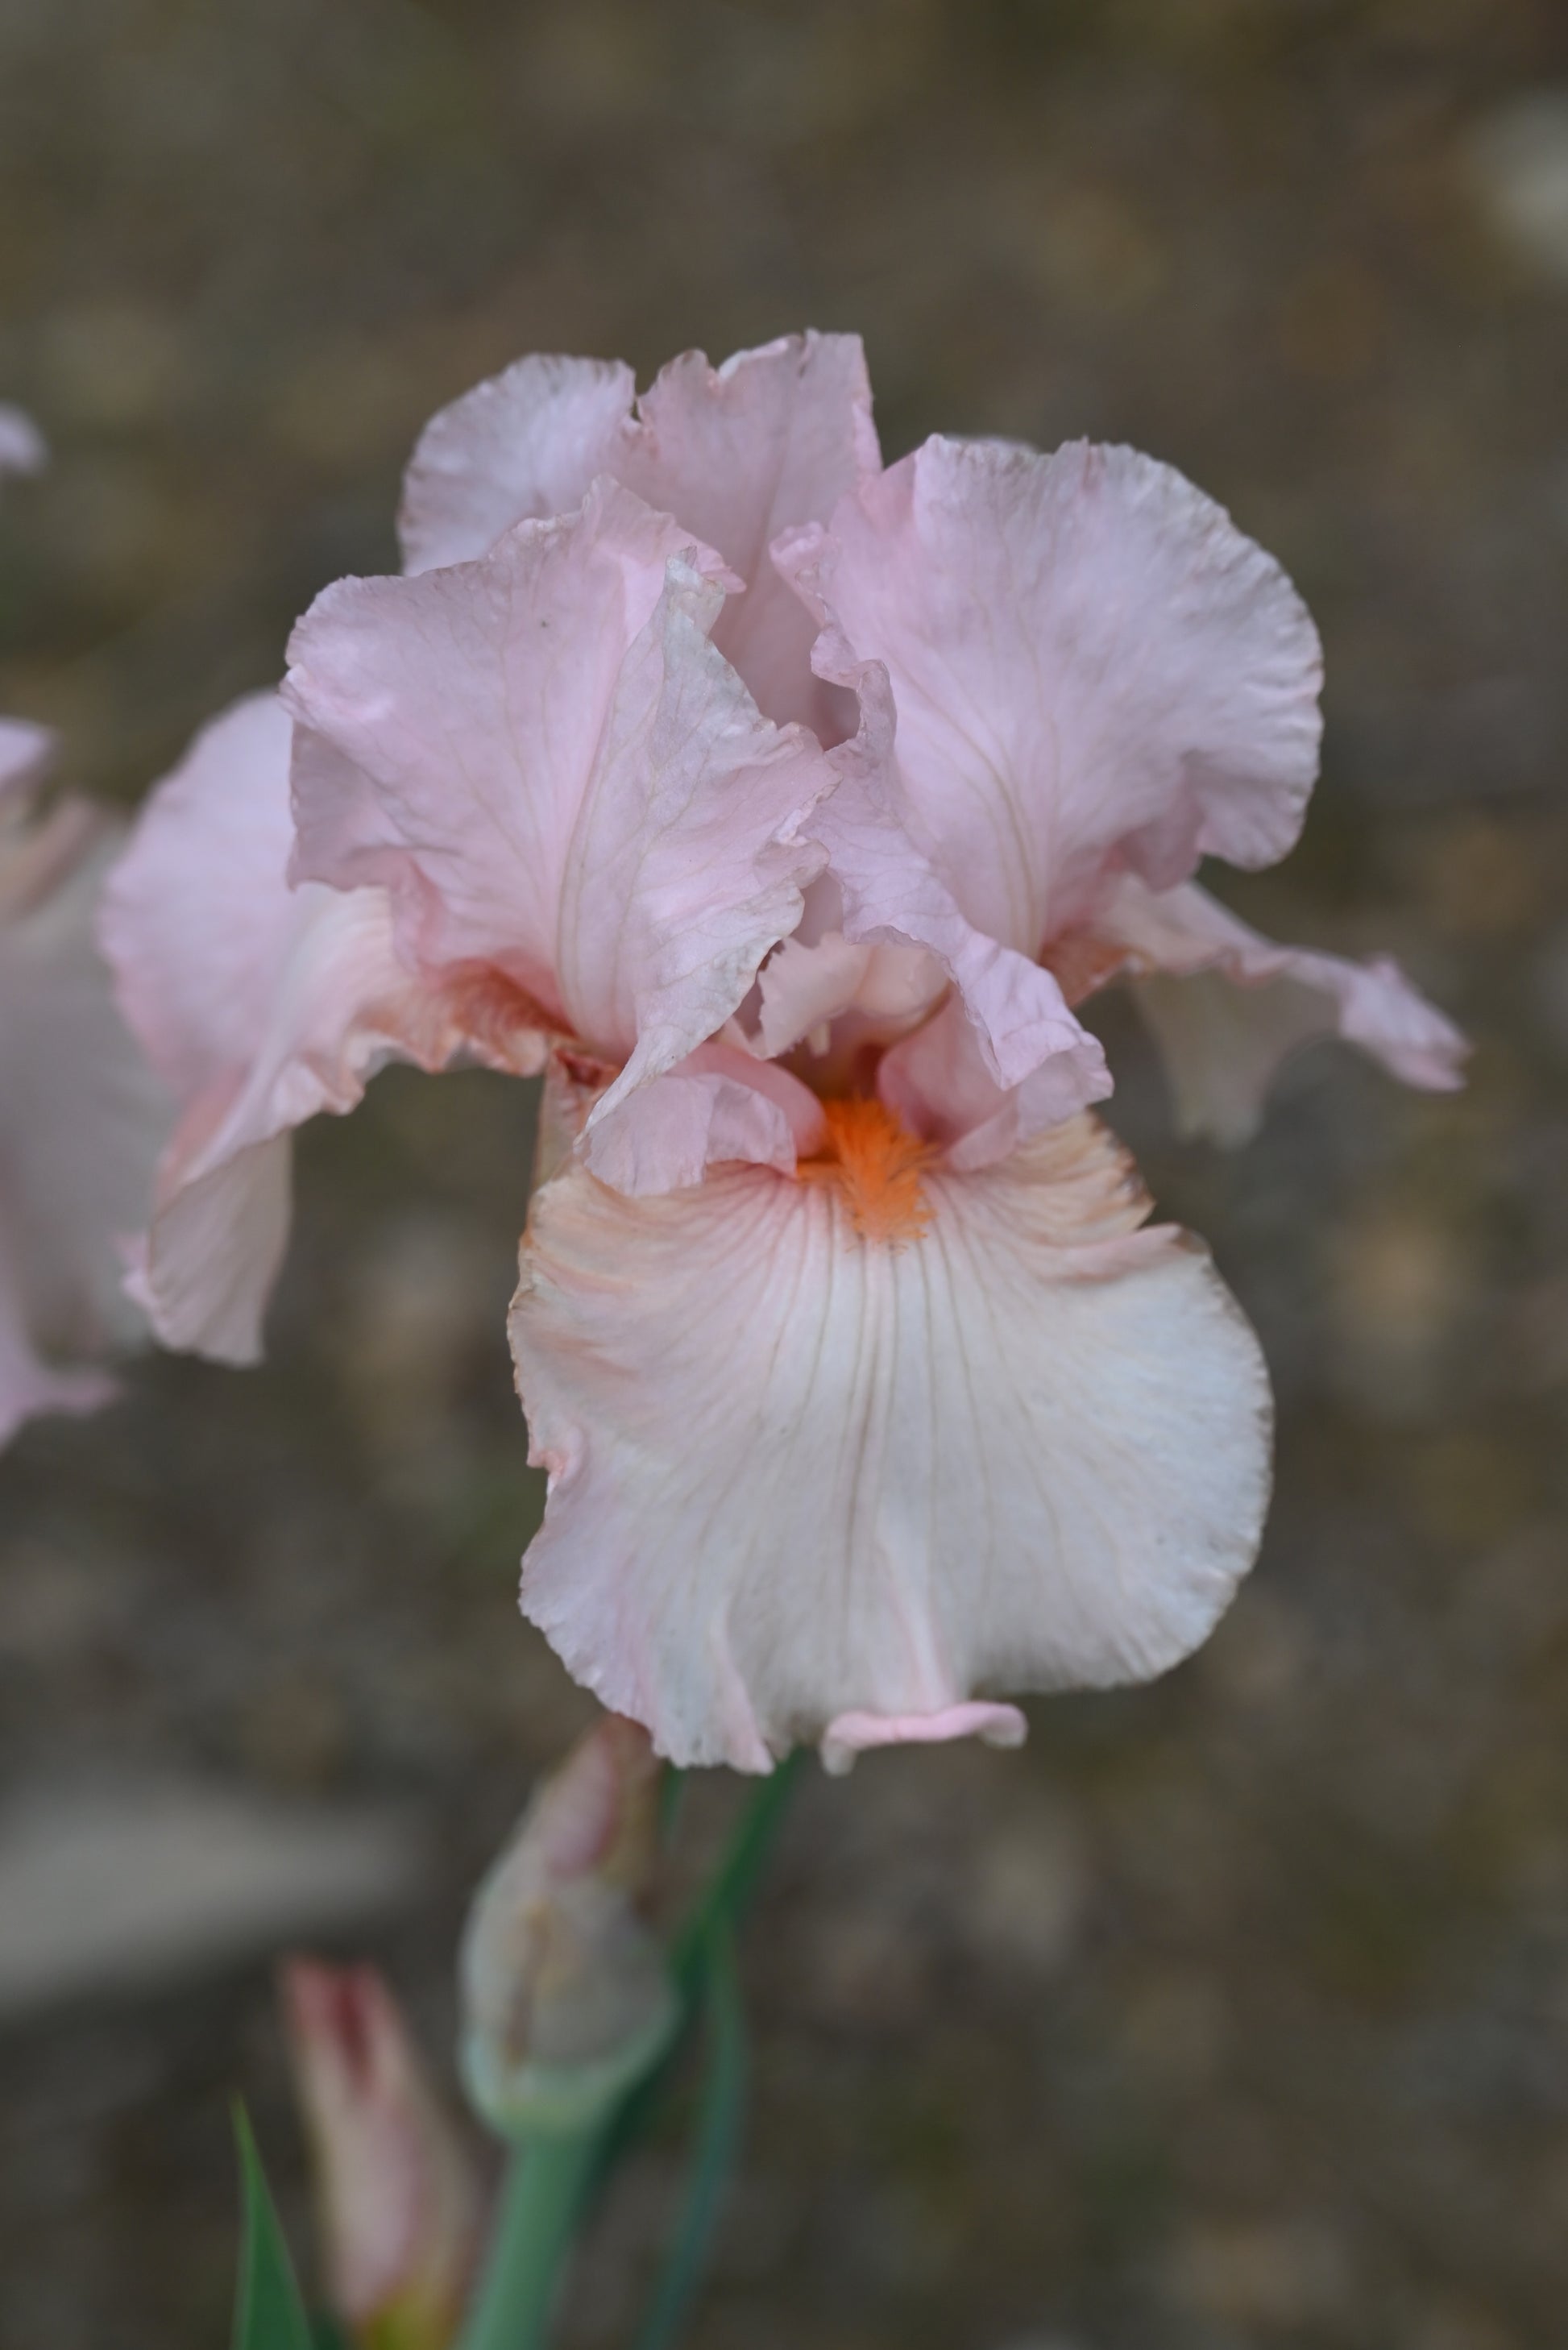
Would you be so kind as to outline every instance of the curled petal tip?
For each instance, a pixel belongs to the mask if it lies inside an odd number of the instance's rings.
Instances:
[[[1028,1731],[1025,1717],[1015,1705],[970,1700],[929,1713],[891,1716],[857,1711],[844,1712],[829,1723],[820,1742],[824,1768],[833,1775],[846,1775],[859,1753],[884,1746],[945,1742],[971,1735],[996,1748],[1015,1748],[1023,1744]]]

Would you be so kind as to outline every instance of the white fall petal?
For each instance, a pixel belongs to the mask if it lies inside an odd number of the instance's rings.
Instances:
[[[520,1391],[551,1491],[544,1525],[524,1565],[523,1607],[603,1702],[642,1721],[672,1761],[763,1771],[798,1741],[822,1740],[832,1760],[870,1742],[1008,1724],[972,1696],[1141,1680],[1171,1666],[1203,1640],[1255,1555],[1269,1485],[1270,1396],[1258,1342],[1199,1245],[1174,1227],[1144,1225],[1149,1204],[1124,1153],[1096,1120],[1083,1116],[978,1174],[925,1170],[926,1228],[898,1242],[863,1237],[839,1190],[754,1168],[713,1171],[698,1189],[630,1201],[576,1167],[535,1195],[511,1328]]]

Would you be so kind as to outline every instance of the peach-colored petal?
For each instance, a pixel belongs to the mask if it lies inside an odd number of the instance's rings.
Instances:
[[[766,559],[769,542],[786,528],[829,516],[838,498],[880,464],[859,338],[806,333],[735,355],[716,369],[694,351],[665,367],[631,417],[632,373],[621,364],[530,357],[440,412],[421,437],[406,484],[401,531],[410,570],[471,559],[486,551],[512,524],[565,513],[580,502],[597,474],[609,474],[722,556],[747,589],[720,618],[714,638],[767,715],[780,723],[801,718],[821,733],[834,722],[834,697],[810,673],[811,624]]]
[[[1129,450],[1072,444],[1047,459],[1021,449],[935,439],[841,503],[828,530],[798,534],[774,555],[805,595],[832,613],[855,657],[887,664],[898,709],[898,812],[976,928],[1031,957],[1085,908],[1108,866],[1123,862],[1161,888],[1187,877],[1203,851],[1251,867],[1278,858],[1295,837],[1316,767],[1320,655],[1311,619],[1279,567],[1179,473]]]
[[[1195,884],[1156,894],[1125,876],[1093,926],[1093,938],[1119,951],[1137,1002],[1161,1045],[1183,1131],[1228,1143],[1241,1142],[1256,1130],[1269,1084],[1281,1061],[1300,1045],[1335,1035],[1366,1051],[1403,1082],[1432,1091],[1455,1089],[1469,1046],[1459,1032],[1418,993],[1392,961],[1383,956],[1363,964],[1313,951],[1282,947],[1259,935]]]
[[[922,1214],[904,1217],[901,1240],[863,1237],[846,1189],[749,1168],[711,1176],[696,1189],[634,1202],[574,1169],[535,1196],[511,1332],[535,1457],[552,1475],[545,1523],[524,1564],[523,1603],[575,1673],[676,1760],[764,1770],[788,1747],[852,1716],[940,1717],[980,1694],[1141,1679],[1166,1669],[1203,1638],[1253,1556],[1268,1484],[1268,1388],[1256,1341],[1199,1246],[1168,1226],[1138,1230],[1148,1207],[1123,1156],[1095,1120],[1080,1118],[977,1176],[926,1167]]]
[[[287,1238],[289,1130],[317,1112],[351,1109],[374,1070],[394,1055],[439,1069],[469,1040],[460,1002],[421,986],[396,958],[390,907],[382,890],[288,887],[285,873],[293,833],[288,797],[289,719],[275,696],[263,693],[239,702],[199,734],[183,762],[152,795],[105,894],[100,930],[128,1020],[183,1107],[160,1167],[151,1221],[130,1285],[164,1342],[239,1363],[259,1357],[264,1309]],[[524,1037],[522,1066],[541,1065],[543,1041]]]
[[[932,1713],[895,1717],[849,1711],[828,1724],[821,1742],[824,1765],[834,1775],[846,1774],[858,1753],[891,1745],[943,1742],[974,1735],[989,1745],[1011,1749],[1023,1743],[1027,1731],[1026,1719],[1015,1705],[971,1700]]]

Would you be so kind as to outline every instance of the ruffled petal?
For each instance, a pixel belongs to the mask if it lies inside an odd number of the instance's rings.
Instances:
[[[580,504],[596,475],[612,472],[630,428],[636,379],[624,362],[530,354],[438,411],[423,430],[405,477],[398,529],[409,574],[478,559],[515,523],[565,515]]]
[[[1469,1046],[1459,1030],[1422,997],[1388,957],[1358,963],[1322,952],[1279,946],[1259,935],[1195,884],[1156,894],[1126,876],[1093,927],[1093,940],[1112,949],[1163,1052],[1181,1131],[1233,1145],[1255,1132],[1270,1083],[1282,1058],[1301,1045],[1336,1035],[1364,1049],[1403,1082],[1431,1091],[1456,1089]]]
[[[974,926],[1031,957],[1085,909],[1107,868],[1124,863],[1160,888],[1187,877],[1203,852],[1250,867],[1277,859],[1295,839],[1317,764],[1320,651],[1311,619],[1281,569],[1178,473],[1127,449],[1070,444],[1048,459],[1019,448],[935,439],[842,502],[827,532],[799,534],[774,555],[811,599],[833,612],[855,657],[887,664],[898,712],[898,811]]]
[[[551,1471],[545,1523],[524,1565],[523,1605],[577,1676],[676,1760],[763,1771],[795,1742],[832,1735],[840,1759],[867,1716],[903,1729],[998,1691],[1115,1683],[1161,1672],[1204,1638],[1254,1555],[1268,1487],[1269,1390],[1256,1340],[1199,1246],[1169,1226],[1139,1230],[1148,1205],[1117,1146],[1087,1118],[1072,1122],[981,1176],[926,1168],[923,1207],[898,1241],[861,1236],[846,1189],[742,1169],[654,1201],[629,1201],[576,1168],[535,1196],[511,1332],[535,1460]]]
[[[404,951],[431,973],[463,959],[504,970],[587,1045],[627,1067],[595,1111],[596,1124],[723,1025],[750,988],[762,960],[800,919],[803,891],[825,860],[799,822],[833,781],[811,736],[768,723],[708,638],[724,598],[707,549],[682,558],[680,534],[629,493],[601,482],[573,520],[519,525],[483,561],[403,579],[343,583],[322,598],[296,633],[287,696],[306,728],[294,769],[300,837],[296,870],[343,886],[385,884],[396,896]]]
[[[921,948],[933,956],[952,983],[975,1036],[983,1066],[994,1086],[1008,1089],[1029,1078],[1055,1119],[1066,1118],[1112,1090],[1102,1046],[1072,1015],[1053,972],[975,927],[909,830],[898,809],[899,787],[894,760],[896,719],[888,673],[882,663],[858,661],[820,593],[803,536],[784,567],[823,623],[812,657],[819,674],[856,694],[861,714],[857,734],[826,754],[836,782],[810,819],[809,830],[824,847],[842,902],[842,933],[849,942]]]
[[[587,1130],[585,1161],[597,1177],[627,1194],[643,1196],[698,1183],[710,1165],[740,1160],[793,1174],[799,1158],[810,1155],[821,1143],[825,1125],[820,1103],[811,1090],[787,1071],[732,1045],[715,1041],[702,1045],[672,1069],[628,1097],[618,1114]]]
[[[714,637],[766,714],[780,723],[799,718],[821,733],[836,724],[835,698],[810,672],[811,623],[767,561],[768,543],[784,529],[829,516],[839,498],[880,466],[860,338],[807,332],[736,355],[714,369],[701,352],[687,353],[664,369],[631,416],[632,372],[621,364],[530,357],[440,412],[420,440],[405,486],[401,534],[410,571],[471,559],[487,551],[512,524],[564,514],[579,504],[597,474],[610,475],[723,557],[747,588],[720,617]]]
[[[285,876],[292,833],[288,795],[289,718],[274,694],[248,697],[212,723],[150,801],[105,894],[100,930],[128,1020],[182,1105],[181,1121],[160,1163],[151,1222],[130,1285],[165,1343],[240,1363],[259,1357],[263,1311],[287,1238],[289,1131],[317,1112],[351,1109],[374,1070],[392,1056],[441,1068],[494,1016],[470,967],[444,992],[424,987],[398,961],[386,894],[374,889],[341,892],[311,883],[292,890]],[[511,1066],[541,1066],[544,1040],[524,1022]]]
[[[576,833],[608,730],[628,652],[660,605],[669,563],[685,554],[710,577],[721,569],[717,559],[628,493],[601,483],[573,517],[517,525],[486,557],[414,577],[339,581],[319,597],[293,635],[285,699],[301,726],[295,754],[296,875],[344,889],[381,884],[395,893],[400,937],[411,957],[430,968],[471,959],[496,964],[557,1014],[562,1012],[556,970],[562,904]],[[578,1033],[600,1046],[629,1045],[631,1038],[596,1036],[579,1022]]]

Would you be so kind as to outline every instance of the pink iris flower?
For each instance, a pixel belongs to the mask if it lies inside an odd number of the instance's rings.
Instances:
[[[523,1603],[577,1676],[675,1760],[760,1771],[805,1739],[839,1768],[865,1746],[975,1732],[1005,1744],[1024,1733],[1010,1693],[1150,1677],[1202,1640],[1255,1555],[1268,1490],[1270,1392],[1255,1338],[1197,1242],[1159,1224],[1125,1154],[1090,1110],[1111,1079],[1074,1005],[1112,977],[1137,990],[1168,1058],[1185,1122],[1230,1138],[1247,1130],[1283,1050],[1336,1030],[1417,1085],[1455,1084],[1460,1040],[1392,968],[1271,946],[1193,881],[1201,857],[1265,865],[1294,841],[1316,768],[1320,648],[1282,572],[1179,474],[1126,450],[932,442],[883,471],[857,341],[807,335],[710,367],[688,356],[637,400],[624,368],[529,359],[437,416],[413,457],[402,512],[407,575],[329,588],[296,631],[286,688],[221,720],[153,801],[115,887],[105,931],[130,1018],[187,1107],[163,1170],[138,1290],[165,1336],[242,1359],[253,1352],[286,1225],[287,1131],[317,1107],[348,1107],[379,1059],[472,1057],[546,1076],[544,1141],[511,1326],[519,1387],[550,1503],[524,1569]]]
[[[81,800],[60,799],[43,816],[34,806],[55,753],[48,730],[19,719],[0,717],[0,1444],[36,1412],[92,1410],[115,1392],[96,1358],[145,1334],[140,1318],[123,1294],[119,1235],[133,1233],[145,1219],[151,1173],[170,1110],[125,1029],[92,931],[101,878],[119,848],[121,829]],[[0,405],[0,474],[36,472],[46,460],[43,441],[22,411]]]

